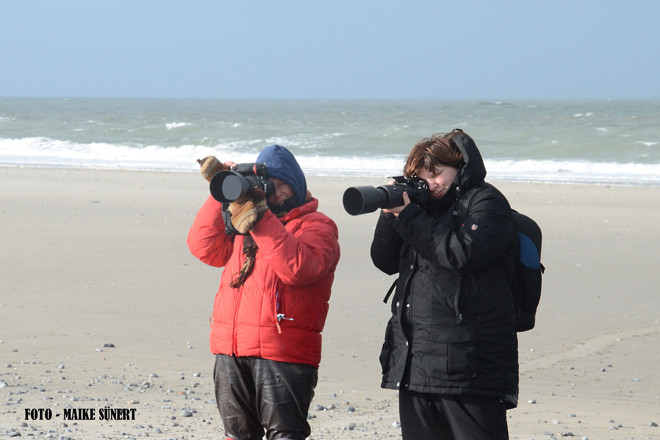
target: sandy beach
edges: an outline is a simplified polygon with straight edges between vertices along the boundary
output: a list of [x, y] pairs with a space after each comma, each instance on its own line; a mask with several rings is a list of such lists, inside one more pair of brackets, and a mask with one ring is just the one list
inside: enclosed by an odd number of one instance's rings
[[[224, 439], [223, 430], [213, 397], [212, 358], [208, 348], [209, 316], [221, 272], [196, 260], [187, 250], [186, 237], [193, 218], [208, 193], [206, 182], [196, 173], [176, 173], [24, 168], [0, 168], [2, 250], [0, 254], [0, 438], [115, 439], [147, 437], [173, 439]], [[492, 182], [506, 194], [513, 207], [535, 218], [544, 230], [544, 289], [535, 330], [520, 334], [520, 406], [508, 413], [511, 439], [547, 439], [565, 437], [596, 439], [660, 439], [660, 300], [658, 296], [660, 280], [660, 187], [607, 186]], [[375, 270], [369, 259], [369, 248], [377, 213], [353, 217], [344, 212], [340, 198], [347, 187], [360, 184], [382, 185], [382, 179], [308, 177], [309, 190], [320, 200], [320, 209], [338, 222], [342, 255], [334, 283], [316, 395], [310, 412], [313, 440], [399, 438], [397, 392], [381, 389], [378, 356], [390, 307], [381, 302], [393, 279]]]

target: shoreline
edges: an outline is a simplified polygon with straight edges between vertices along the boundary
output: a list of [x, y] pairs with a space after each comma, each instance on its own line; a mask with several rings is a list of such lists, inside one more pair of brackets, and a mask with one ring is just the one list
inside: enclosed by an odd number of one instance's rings
[[[213, 398], [212, 357], [208, 349], [208, 321], [220, 272], [192, 258], [184, 241], [195, 214], [207, 195], [207, 184], [198, 173], [149, 171], [0, 167], [3, 191], [0, 224], [5, 236], [0, 262], [7, 275], [2, 280], [0, 352], [0, 394], [5, 404], [0, 410], [0, 436], [15, 432], [24, 436], [65, 435], [73, 438], [143, 436], [174, 438], [221, 438], [222, 429]], [[657, 277], [660, 212], [660, 187], [652, 186], [509, 182], [489, 180], [507, 196], [513, 208], [533, 217], [544, 232], [542, 260], [547, 269], [536, 329], [519, 334], [521, 383], [518, 408], [509, 412], [510, 438], [539, 438], [557, 433], [593, 438], [627, 439], [660, 437], [660, 398], [659, 347], [660, 321], [657, 315]], [[342, 209], [341, 196], [347, 186], [384, 184], [382, 177], [308, 176], [308, 188], [320, 201], [320, 209], [338, 223], [342, 253], [334, 283], [315, 398], [310, 411], [313, 439], [398, 437], [397, 392], [381, 389], [378, 356], [390, 307], [381, 301], [394, 278], [379, 273], [370, 263], [368, 251], [377, 213], [351, 217]], [[25, 409], [48, 408], [62, 414], [65, 408], [136, 409], [135, 420], [67, 420], [53, 416], [51, 420], [25, 420]]]
[[[198, 174], [198, 169], [154, 169], [126, 168], [118, 169], [99, 167], [78, 167], [47, 165], [36, 165], [32, 164], [28, 165], [18, 164], [0, 164], [0, 169], [27, 169], [61, 171], [72, 170], [76, 171], [105, 172], [149, 173]], [[532, 184], [555, 185], [600, 186], [648, 187], [660, 187], [660, 181], [623, 182], [613, 181], [574, 181], [544, 180], [520, 178], [490, 178], [490, 176], [485, 180], [493, 184]], [[343, 174], [333, 174], [324, 173], [320, 174], [306, 174], [307, 179], [366, 179], [372, 182], [373, 185], [377, 186], [387, 182], [389, 176], [381, 175]]]

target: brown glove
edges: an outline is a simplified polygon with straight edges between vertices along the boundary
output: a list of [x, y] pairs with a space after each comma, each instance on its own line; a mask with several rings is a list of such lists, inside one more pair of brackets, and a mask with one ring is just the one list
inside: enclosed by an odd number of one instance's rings
[[213, 176], [219, 172], [223, 170], [228, 170], [229, 168], [219, 161], [216, 157], [212, 156], [208, 156], [204, 158], [197, 160], [201, 167], [201, 173], [204, 178], [210, 182]]
[[229, 208], [231, 215], [231, 222], [235, 229], [241, 234], [245, 234], [252, 230], [258, 221], [262, 218], [264, 213], [269, 209], [265, 197], [264, 191], [260, 189], [254, 189], [250, 197], [243, 198], [230, 203]]

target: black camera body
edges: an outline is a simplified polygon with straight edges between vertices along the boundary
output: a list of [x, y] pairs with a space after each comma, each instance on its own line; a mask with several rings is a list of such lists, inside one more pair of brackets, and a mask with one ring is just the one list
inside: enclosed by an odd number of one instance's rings
[[403, 192], [407, 193], [411, 201], [420, 205], [425, 205], [430, 199], [427, 182], [417, 177], [407, 178], [403, 176], [398, 176], [393, 178], [395, 182], [389, 185], [383, 185], [378, 187], [366, 186], [357, 186], [346, 189], [343, 196], [343, 204], [346, 211], [352, 215], [359, 215], [375, 211], [378, 209], [388, 209], [403, 205]]
[[266, 178], [266, 165], [263, 163], [246, 163], [233, 166], [229, 170], [221, 171], [214, 175], [210, 182], [210, 191], [212, 196], [218, 201], [224, 203], [230, 203], [245, 197], [249, 197], [256, 188], [263, 190], [267, 197], [274, 192], [274, 184]]

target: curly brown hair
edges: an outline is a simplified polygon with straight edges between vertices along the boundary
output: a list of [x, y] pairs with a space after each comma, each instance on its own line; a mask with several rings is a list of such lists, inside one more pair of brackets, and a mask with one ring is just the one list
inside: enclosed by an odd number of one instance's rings
[[460, 133], [465, 134], [462, 130], [456, 129], [451, 132], [444, 134], [435, 134], [428, 138], [423, 139], [414, 146], [407, 158], [404, 167], [404, 176], [409, 177], [415, 176], [420, 169], [425, 169], [430, 172], [434, 172], [435, 168], [439, 166], [449, 166], [455, 168], [460, 168], [464, 162], [462, 153], [452, 140], [453, 136]]

